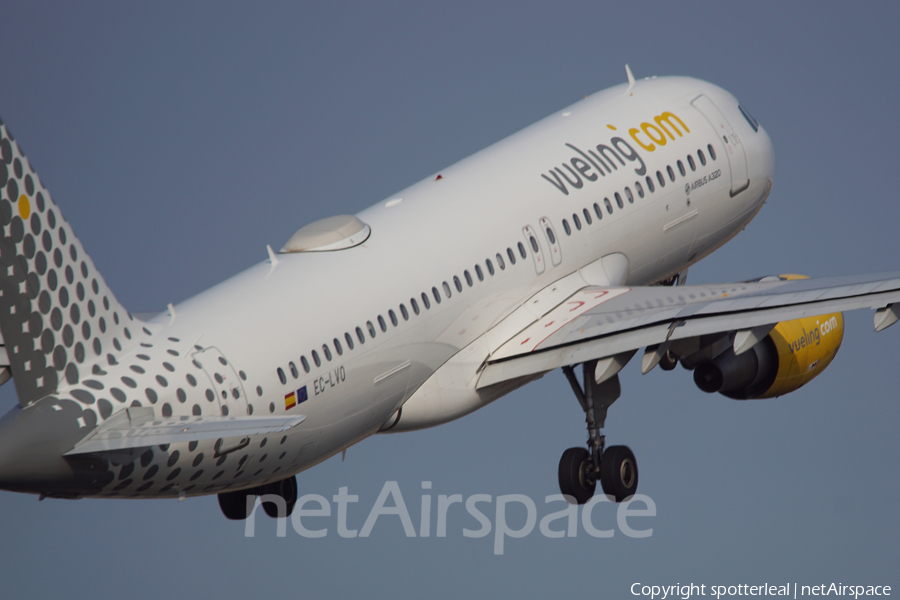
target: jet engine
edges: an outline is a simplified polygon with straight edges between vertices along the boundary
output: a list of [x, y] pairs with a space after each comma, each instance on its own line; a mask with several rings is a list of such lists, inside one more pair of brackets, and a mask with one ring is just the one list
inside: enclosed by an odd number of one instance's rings
[[694, 380], [700, 389], [708, 393], [719, 392], [730, 398], [742, 400], [776, 397], [796, 390], [817, 376], [831, 363], [841, 344], [843, 336], [843, 317], [841, 312], [814, 317], [810, 317], [777, 323], [767, 336], [743, 353], [736, 355], [731, 344], [714, 358], [700, 363], [694, 368]]

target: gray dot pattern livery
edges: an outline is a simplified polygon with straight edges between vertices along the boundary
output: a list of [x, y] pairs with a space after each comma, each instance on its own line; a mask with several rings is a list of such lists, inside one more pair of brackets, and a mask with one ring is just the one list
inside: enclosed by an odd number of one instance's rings
[[117, 301], [4, 124], [0, 120], [0, 225], [2, 232], [0, 243], [0, 326], [20, 404], [25, 406], [68, 385], [76, 384], [100, 364], [114, 364], [115, 355], [138, 344], [137, 336], [145, 335], [141, 325]]

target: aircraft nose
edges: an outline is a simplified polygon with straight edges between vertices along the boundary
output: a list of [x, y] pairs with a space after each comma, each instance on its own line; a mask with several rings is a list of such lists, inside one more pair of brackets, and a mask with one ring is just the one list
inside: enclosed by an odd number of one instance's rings
[[63, 454], [92, 429], [96, 422], [96, 417], [92, 411], [86, 410], [76, 401], [47, 397], [24, 408], [16, 406], [0, 418], [0, 489], [21, 492], [70, 497], [83, 494], [85, 482], [73, 466], [72, 461], [65, 459]]
[[757, 135], [757, 161], [754, 161], [758, 164], [759, 176], [770, 179], [774, 179], [775, 171], [775, 160], [774, 147], [770, 137], [763, 127], [760, 126]]

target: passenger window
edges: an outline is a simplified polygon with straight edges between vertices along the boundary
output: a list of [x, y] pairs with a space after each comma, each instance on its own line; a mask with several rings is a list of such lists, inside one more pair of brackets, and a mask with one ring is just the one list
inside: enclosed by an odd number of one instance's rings
[[445, 295], [448, 299], [451, 298], [451, 289], [449, 285], [445, 280], [442, 284], [443, 290]]
[[345, 340], [348, 346], [348, 349], [353, 350], [354, 346], [353, 340], [351, 335], [349, 334], [351, 333], [345, 333]]
[[417, 315], [420, 314], [420, 310], [418, 304], [418, 303], [415, 298], [410, 298], [410, 303], [414, 313]]
[[644, 197], [644, 193], [643, 188], [640, 182], [636, 180], [635, 184], [636, 190], [639, 197], [639, 198], [643, 198]]
[[569, 225], [566, 219], [563, 219], [562, 224], [563, 224], [563, 228], [567, 236], [571, 236], [571, 230]]
[[401, 303], [400, 307], [401, 316], [405, 319], [403, 320], [408, 321], [409, 317], [409, 313], [404, 304]]
[[519, 253], [523, 259], [527, 256], [525, 248], [521, 241], [517, 245]]
[[689, 166], [692, 172], [696, 170], [696, 166], [694, 161], [692, 155], [688, 155], [687, 158]]
[[667, 166], [667, 172], [669, 176], [670, 181], [674, 182], [675, 178], [674, 171], [671, 166]]
[[602, 212], [599, 205], [595, 202], [593, 205], [594, 211], [598, 219], [599, 220], [603, 218], [602, 216]]
[[386, 323], [384, 319], [381, 315], [378, 315], [377, 320], [382, 331], [382, 332], [386, 332], [387, 331], [387, 327]]
[[698, 157], [702, 166], [706, 166], [706, 159], [703, 153], [703, 151], [698, 149], [697, 154], [698, 152]]
[[374, 339], [376, 336], [376, 331], [374, 326], [372, 322], [371, 321], [367, 321], [367, 327], [370, 337]]
[[630, 204], [633, 204], [634, 200], [633, 194], [628, 186], [625, 189], [625, 194], [627, 199]]
[[342, 355], [343, 351], [342, 347], [338, 339], [334, 337], [333, 342], [336, 351], [338, 355]]
[[616, 192], [614, 196], [616, 201], [616, 203], [619, 209], [622, 209], [624, 206], [621, 196], [619, 192]]
[[478, 277], [479, 281], [483, 281], [484, 277], [483, 272], [479, 265], [476, 264], [474, 268], [475, 268], [476, 276]]
[[590, 212], [585, 208], [583, 209], [583, 214], [585, 218], [585, 220], [588, 225], [592, 225], [592, 219], [590, 215]]
[[581, 230], [582, 226], [577, 214], [572, 214], [573, 221], [577, 230]]
[[314, 349], [311, 353], [314, 362], [317, 367], [321, 367], [321, 360], [318, 354]]
[[656, 173], [657, 177], [657, 179], [661, 188], [665, 187], [665, 180], [661, 172], [657, 171]]
[[362, 330], [360, 327], [356, 327], [355, 330], [357, 337], [357, 338], [361, 344], [365, 344], [365, 338]]
[[707, 148], [710, 155], [711, 160], [715, 161], [716, 159], [716, 155], [714, 149], [710, 144]]
[[537, 241], [535, 237], [533, 235], [528, 237], [533, 251], [535, 254], [539, 253], [539, 246]]
[[652, 178], [648, 175], [645, 179], [648, 189], [650, 193], [654, 192], [655, 190]]
[[486, 259], [486, 266], [490, 275], [493, 276], [495, 272], [494, 266], [493, 265], [490, 259]]
[[473, 280], [468, 270], [464, 270], [464, 277], [466, 281], [468, 286], [471, 287], [473, 284]]
[[[422, 292], [421, 296], [424, 306], [426, 310], [430, 309], [430, 304], [427, 293]], [[437, 290], [433, 288], [434, 292], [438, 291]]]
[[299, 373], [297, 368], [295, 364], [293, 362], [289, 362], [289, 369], [294, 379], [296, 379], [299, 377]]
[[388, 312], [389, 318], [392, 324], [395, 328], [398, 324], [398, 320], [396, 316], [396, 315], [392, 309], [391, 308]]
[[322, 349], [323, 349], [323, 353], [326, 359], [326, 360], [331, 361], [332, 357], [331, 352], [327, 344], [323, 344]]
[[608, 213], [612, 215], [613, 211], [612, 205], [608, 198], [604, 198], [604, 203]]
[[505, 270], [505, 263], [501, 254], [497, 253], [495, 258], [496, 258], [498, 265], [501, 270]]
[[438, 305], [441, 301], [441, 297], [439, 292], [437, 288], [433, 286], [432, 290], [433, 296], [435, 300]]
[[279, 367], [278, 369], [277, 367], [277, 374], [282, 384], [286, 384], [286, 377], [283, 370]]
[[509, 258], [512, 265], [514, 265], [516, 262], [515, 254], [513, 252], [511, 248], [507, 248], [507, 254]]
[[301, 365], [306, 373], [310, 373], [310, 367], [308, 362], [305, 356], [301, 356]]
[[686, 176], [686, 172], [683, 164], [681, 160], [677, 160], [677, 166], [679, 171], [682, 176]]
[[459, 293], [460, 292], [461, 292], [463, 288], [460, 279], [456, 276], [454, 276], [453, 279], [454, 285]]

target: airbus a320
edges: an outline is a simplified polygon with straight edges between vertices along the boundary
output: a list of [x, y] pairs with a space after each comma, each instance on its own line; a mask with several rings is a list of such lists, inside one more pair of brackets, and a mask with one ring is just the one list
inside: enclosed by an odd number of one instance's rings
[[557, 474], [560, 490], [573, 503], [587, 503], [598, 487], [617, 502], [633, 496], [638, 486], [637, 461], [627, 445], [605, 445], [606, 410], [620, 395], [619, 371], [641, 351], [640, 370], [688, 368], [700, 390], [742, 400], [782, 396], [811, 381], [830, 364], [842, 343], [844, 310], [875, 308], [875, 330], [888, 327], [900, 317], [900, 273], [814, 279], [785, 275], [714, 285], [686, 285], [687, 269], [736, 236], [764, 206], [772, 187], [776, 161], [769, 135], [731, 94], [712, 84], [685, 76], [634, 80], [629, 70], [627, 83], [600, 91], [354, 215], [333, 216], [304, 226], [263, 262], [149, 319], [137, 318], [118, 302], [4, 124], [0, 124], [0, 333], [0, 381], [13, 381], [19, 402], [0, 421], [0, 489], [60, 498], [167, 498], [216, 494], [225, 517], [244, 520], [260, 495], [270, 516], [289, 516], [299, 496], [296, 475], [376, 433], [415, 431], [458, 419], [559, 367], [587, 418], [587, 443], [564, 451]]

